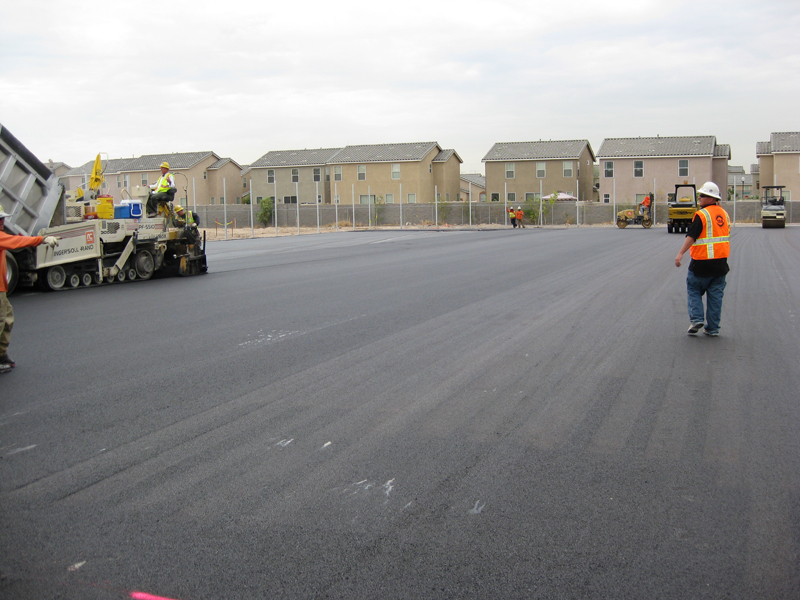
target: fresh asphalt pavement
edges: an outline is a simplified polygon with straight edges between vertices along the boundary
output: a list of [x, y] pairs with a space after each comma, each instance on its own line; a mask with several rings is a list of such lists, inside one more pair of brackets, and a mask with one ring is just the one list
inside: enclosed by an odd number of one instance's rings
[[473, 231], [368, 231], [209, 243], [209, 274], [51, 293], [29, 292], [12, 296], [17, 321], [10, 350], [19, 366], [0, 380], [0, 599], [107, 599], [136, 597], [135, 592], [183, 600], [291, 598], [675, 598], [796, 599], [800, 594], [800, 373], [800, 229], [735, 228], [720, 338], [686, 336], [685, 267], [672, 264], [683, 237], [657, 229], [574, 228]]

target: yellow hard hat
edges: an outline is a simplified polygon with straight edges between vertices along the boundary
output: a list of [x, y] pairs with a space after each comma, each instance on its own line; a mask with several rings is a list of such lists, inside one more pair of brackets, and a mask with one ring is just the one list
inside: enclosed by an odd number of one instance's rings
[[170, 169], [170, 167], [169, 163], [165, 161], [160, 166], [160, 168], [165, 168]]
[[175, 213], [178, 213], [184, 210], [185, 209], [181, 206], [176, 204], [175, 206], [174, 204], [174, 209]]

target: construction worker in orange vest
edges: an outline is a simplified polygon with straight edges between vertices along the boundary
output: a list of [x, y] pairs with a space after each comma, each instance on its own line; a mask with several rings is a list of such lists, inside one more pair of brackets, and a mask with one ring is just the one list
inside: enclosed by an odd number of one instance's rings
[[518, 206], [515, 214], [518, 226], [522, 228], [525, 228], [523, 221], [524, 214], [521, 208], [521, 206]]
[[[721, 200], [718, 186], [712, 182], [707, 182], [697, 191], [699, 209], [696, 213], [687, 233], [686, 238], [675, 259], [675, 266], [680, 268], [683, 255], [689, 249], [691, 258], [687, 275], [687, 290], [690, 325], [687, 334], [694, 335], [705, 325], [704, 334], [714, 337], [719, 336], [722, 303], [726, 281], [726, 274], [730, 271], [727, 261], [730, 251], [730, 218], [726, 211], [716, 203]], [[706, 310], [704, 315], [702, 295], [706, 294]]]

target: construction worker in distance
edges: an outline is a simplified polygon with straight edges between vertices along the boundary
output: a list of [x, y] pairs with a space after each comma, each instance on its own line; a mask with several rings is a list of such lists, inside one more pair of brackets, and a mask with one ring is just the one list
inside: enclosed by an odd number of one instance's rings
[[640, 210], [639, 214], [643, 216], [643, 215], [648, 214], [649, 217], [649, 212], [651, 203], [650, 194], [646, 194], [643, 201], [640, 204]]
[[[694, 335], [705, 325], [704, 334], [714, 337], [719, 336], [722, 303], [726, 281], [726, 275], [729, 271], [727, 259], [730, 252], [730, 219], [728, 213], [716, 203], [721, 200], [718, 186], [712, 182], [707, 182], [697, 191], [699, 207], [690, 225], [684, 242], [675, 259], [675, 266], [680, 268], [682, 256], [690, 249], [691, 260], [688, 268], [687, 283], [688, 310], [690, 319], [689, 335]], [[706, 307], [705, 316], [702, 297], [706, 294]]]
[[12, 216], [0, 206], [0, 373], [8, 373], [17, 365], [8, 355], [8, 350], [10, 343], [10, 336], [14, 323], [14, 316], [12, 307], [7, 297], [8, 288], [7, 281], [7, 269], [6, 250], [30, 247], [35, 247], [43, 243], [54, 249], [58, 244], [58, 239], [54, 236], [32, 236], [12, 235], [4, 232], [5, 218]]
[[512, 205], [507, 210], [509, 218], [511, 222], [513, 228], [517, 228], [516, 214]]
[[147, 201], [147, 217], [153, 217], [157, 216], [160, 203], [172, 202], [175, 194], [177, 190], [173, 176], [170, 172], [170, 167], [167, 162], [163, 162], [160, 167], [161, 171], [161, 175], [155, 184], [151, 185], [151, 191]]
[[518, 226], [521, 228], [525, 228], [523, 221], [524, 214], [521, 208], [521, 206], [518, 206], [515, 214]]

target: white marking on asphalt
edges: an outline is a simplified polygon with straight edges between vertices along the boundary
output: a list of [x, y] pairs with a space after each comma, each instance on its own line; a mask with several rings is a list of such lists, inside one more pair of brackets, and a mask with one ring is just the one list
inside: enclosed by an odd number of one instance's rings
[[276, 445], [280, 446], [285, 448], [286, 447], [295, 440], [294, 439], [293, 437], [292, 439], [286, 440], [286, 439], [279, 441]]
[[38, 446], [34, 445], [31, 445], [26, 447], [20, 448], [18, 448], [7, 453], [6, 452], [6, 456], [9, 456], [18, 453], [30, 450]]
[[394, 486], [394, 482], [395, 480], [394, 478], [388, 481], [382, 486], [385, 494], [388, 497], [392, 490]]
[[332, 442], [328, 441], [322, 447], [322, 449], [326, 448], [332, 445]]
[[467, 512], [469, 513], [467, 514], [473, 514], [475, 515], [480, 514], [485, 506], [485, 501], [481, 506], [480, 501], [476, 501], [475, 506]]
[[81, 561], [83, 562], [76, 563], [68, 567], [68, 571], [72, 572], [76, 571], [86, 564], [86, 561]]

